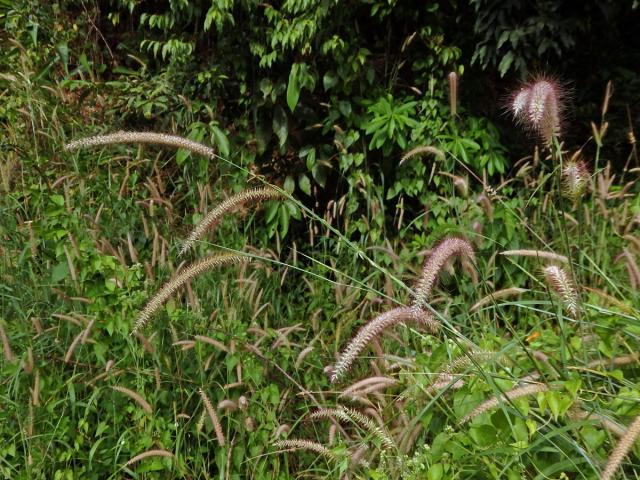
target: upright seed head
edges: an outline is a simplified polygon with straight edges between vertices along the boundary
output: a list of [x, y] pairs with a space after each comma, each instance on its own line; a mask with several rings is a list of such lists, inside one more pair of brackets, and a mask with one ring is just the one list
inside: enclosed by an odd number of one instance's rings
[[451, 116], [455, 117], [457, 113], [458, 80], [458, 76], [455, 71], [448, 74], [449, 90], [450, 104], [450, 108]]
[[562, 174], [563, 182], [563, 192], [565, 196], [575, 202], [585, 192], [589, 179], [589, 173], [584, 161], [579, 158], [579, 156], [574, 156], [563, 168]]
[[551, 145], [554, 138], [560, 134], [560, 123], [562, 90], [558, 82], [549, 78], [539, 78], [525, 85], [512, 95], [509, 104], [509, 108], [516, 121], [523, 124], [528, 129], [539, 135], [547, 146]]
[[578, 314], [578, 295], [571, 278], [567, 272], [562, 268], [555, 265], [544, 267], [543, 271], [545, 278], [549, 287], [557, 293], [562, 300], [572, 318], [577, 318]]

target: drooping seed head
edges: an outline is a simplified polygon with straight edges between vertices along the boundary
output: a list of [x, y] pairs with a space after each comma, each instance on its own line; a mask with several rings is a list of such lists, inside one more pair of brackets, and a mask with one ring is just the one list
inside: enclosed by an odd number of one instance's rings
[[432, 290], [435, 285], [440, 273], [443, 268], [451, 258], [456, 257], [467, 258], [471, 263], [475, 262], [475, 255], [473, 247], [469, 240], [459, 237], [447, 237], [438, 243], [433, 249], [432, 253], [426, 261], [423, 267], [421, 276], [415, 286], [415, 293], [414, 306], [418, 308], [424, 308], [427, 304]]
[[375, 318], [362, 327], [358, 332], [351, 340], [341, 354], [336, 364], [326, 370], [329, 376], [331, 383], [338, 381], [347, 371], [354, 362], [360, 353], [376, 338], [386, 329], [395, 325], [402, 323], [409, 322], [423, 326], [432, 333], [437, 332], [441, 324], [428, 312], [416, 307], [398, 307], [384, 313]]

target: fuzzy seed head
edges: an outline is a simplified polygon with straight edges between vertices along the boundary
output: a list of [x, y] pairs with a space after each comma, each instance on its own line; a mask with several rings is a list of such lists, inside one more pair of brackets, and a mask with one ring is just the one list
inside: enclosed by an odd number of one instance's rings
[[560, 122], [562, 90], [557, 82], [549, 78], [539, 78], [521, 87], [513, 96], [509, 104], [509, 108], [515, 119], [527, 128], [540, 136], [547, 146], [551, 145], [554, 138], [560, 134]]
[[313, 441], [304, 439], [289, 439], [285, 440], [280, 440], [273, 443], [274, 447], [285, 451], [306, 450], [314, 452], [326, 457], [331, 458], [335, 457], [333, 453], [323, 445]]
[[181, 148], [209, 158], [214, 158], [218, 157], [213, 149], [207, 146], [186, 138], [178, 136], [152, 132], [132, 132], [120, 131], [112, 134], [94, 136], [81, 139], [68, 143], [63, 147], [67, 151], [113, 144], [157, 144], [177, 148]]
[[530, 97], [531, 95], [531, 87], [522, 87], [517, 93], [514, 97], [511, 104], [511, 108], [514, 118], [518, 120], [522, 120], [523, 113], [524, 113]]
[[209, 398], [202, 388], [198, 388], [198, 392], [204, 404], [207, 413], [213, 425], [217, 440], [220, 446], [224, 446], [226, 442], [225, 438], [220, 421], [217, 415]]
[[372, 341], [376, 338], [386, 329], [397, 324], [407, 322], [415, 323], [424, 327], [432, 333], [437, 332], [441, 324], [432, 317], [430, 313], [415, 307], [398, 307], [382, 314], [372, 320], [362, 327], [344, 349], [335, 365], [329, 370], [330, 380], [333, 384], [344, 375], [359, 355], [366, 347]]
[[517, 387], [506, 392], [501, 397], [493, 397], [482, 403], [459, 421], [461, 425], [466, 423], [478, 416], [499, 406], [503, 402], [512, 400], [526, 396], [548, 391], [549, 390], [549, 386], [545, 384], [532, 384], [521, 387]]
[[475, 253], [472, 245], [467, 239], [459, 237], [448, 237], [438, 243], [434, 248], [431, 254], [426, 261], [423, 267], [421, 276], [415, 287], [415, 293], [414, 306], [420, 309], [426, 308], [431, 292], [435, 285], [441, 271], [450, 259], [454, 257], [463, 257], [475, 264]]
[[248, 204], [271, 200], [280, 200], [284, 198], [282, 194], [273, 188], [258, 188], [243, 191], [231, 196], [207, 214], [198, 224], [191, 233], [180, 249], [179, 256], [183, 255], [190, 249], [191, 249], [197, 240], [201, 239], [208, 230], [212, 230], [221, 222], [225, 215], [236, 211]]
[[142, 453], [128, 460], [125, 466], [130, 466], [146, 458], [153, 457], [175, 458], [173, 453], [165, 450], [157, 449], [153, 449], [155, 450], [150, 450]]
[[640, 433], [640, 416], [637, 416], [629, 426], [609, 457], [607, 464], [601, 476], [601, 480], [611, 480], [627, 454], [633, 446]]
[[567, 272], [562, 268], [555, 265], [544, 267], [543, 272], [548, 286], [558, 294], [572, 318], [577, 318], [579, 309], [578, 304], [578, 295], [571, 278]]
[[588, 184], [589, 177], [589, 173], [585, 163], [581, 160], [572, 160], [565, 165], [562, 172], [563, 184], [563, 192], [566, 197], [574, 201], [581, 197], [585, 191]]
[[132, 332], [133, 335], [143, 328], [150, 319], [171, 296], [183, 285], [190, 280], [208, 271], [217, 267], [249, 261], [248, 257], [244, 257], [240, 255], [222, 253], [211, 255], [188, 266], [171, 280], [164, 285], [151, 299], [140, 313]]
[[313, 420], [322, 419], [331, 419], [335, 418], [345, 422], [355, 424], [365, 429], [374, 437], [379, 439], [382, 444], [384, 449], [393, 449], [397, 448], [395, 443], [387, 431], [378, 425], [368, 416], [354, 409], [339, 406], [338, 408], [322, 408], [312, 413], [309, 417]]

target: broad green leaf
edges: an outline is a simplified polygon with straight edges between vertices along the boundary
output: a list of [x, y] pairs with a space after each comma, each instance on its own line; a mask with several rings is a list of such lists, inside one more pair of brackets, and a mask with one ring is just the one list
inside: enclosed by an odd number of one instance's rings
[[299, 99], [300, 92], [302, 87], [299, 76], [300, 64], [294, 63], [292, 66], [289, 76], [288, 84], [287, 89], [287, 103], [292, 113], [294, 111]]
[[279, 140], [279, 145], [282, 147], [285, 143], [287, 139], [288, 135], [288, 119], [286, 113], [282, 107], [276, 107], [274, 110], [272, 125], [273, 130]]
[[311, 184], [309, 179], [307, 175], [302, 173], [299, 177], [298, 182], [300, 188], [305, 194], [310, 196], [311, 194]]
[[230, 153], [230, 147], [229, 140], [225, 133], [217, 126], [210, 127], [211, 128], [215, 141], [217, 147], [222, 157], [228, 157]]

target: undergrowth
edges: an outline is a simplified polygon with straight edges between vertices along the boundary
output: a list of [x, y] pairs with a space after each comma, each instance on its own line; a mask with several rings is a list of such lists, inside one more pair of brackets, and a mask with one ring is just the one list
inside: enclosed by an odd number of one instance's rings
[[[178, 166], [162, 138], [129, 133], [82, 141], [110, 130], [91, 132], [47, 105], [49, 90], [33, 91], [26, 72], [22, 87], [28, 108], [18, 111], [22, 123], [3, 125], [12, 148], [2, 160], [3, 195], [0, 213], [2, 364], [0, 475], [6, 478], [427, 478], [431, 480], [463, 478], [635, 478], [640, 389], [638, 385], [640, 212], [637, 179], [640, 172], [633, 144], [626, 168], [615, 174], [602, 152], [610, 90], [583, 150], [563, 143], [559, 85], [547, 77], [522, 86], [511, 100], [516, 119], [534, 133], [535, 153], [514, 164], [511, 172], [494, 184], [444, 145], [415, 145], [402, 159], [406, 164], [449, 160], [455, 173], [432, 171], [448, 194], [405, 225], [398, 205], [398, 236], [375, 243], [347, 234], [288, 189], [238, 161], [188, 141], [169, 144], [207, 156]], [[451, 222], [438, 230], [414, 232], [431, 208], [443, 210]], [[326, 210], [348, 222], [350, 215], [335, 203]], [[309, 234], [309, 241], [285, 235], [290, 226]], [[288, 229], [268, 231], [276, 214]], [[593, 158], [585, 158], [586, 145], [593, 147]]]

